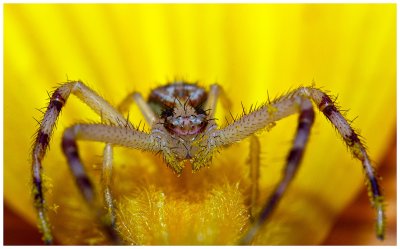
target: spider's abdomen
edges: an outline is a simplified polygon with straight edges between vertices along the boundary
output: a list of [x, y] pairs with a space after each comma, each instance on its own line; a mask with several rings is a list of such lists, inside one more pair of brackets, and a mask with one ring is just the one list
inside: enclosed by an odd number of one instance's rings
[[208, 95], [205, 89], [196, 85], [185, 82], [175, 82], [170, 84], [156, 88], [151, 92], [149, 96], [148, 101], [154, 112], [161, 116], [162, 112], [163, 111], [168, 108], [174, 108], [178, 105], [189, 105], [195, 109], [202, 109], [202, 106], [206, 100]]

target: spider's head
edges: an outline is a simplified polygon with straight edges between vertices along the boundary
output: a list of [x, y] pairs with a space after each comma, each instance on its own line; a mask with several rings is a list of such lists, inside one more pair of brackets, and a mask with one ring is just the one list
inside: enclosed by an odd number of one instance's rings
[[163, 125], [166, 130], [164, 140], [166, 144], [164, 152], [164, 158], [168, 165], [170, 167], [179, 175], [188, 161], [192, 166], [193, 171], [196, 171], [203, 167], [208, 165], [211, 160], [213, 150], [212, 150], [208, 140], [209, 134], [207, 134], [213, 130], [208, 128], [208, 126], [214, 124], [203, 109], [184, 105], [180, 106], [176, 106], [173, 108], [167, 108], [163, 110], [160, 118], [163, 120]]
[[169, 133], [175, 135], [182, 137], [183, 136], [191, 136], [196, 135], [203, 132], [206, 127], [208, 123], [207, 115], [205, 111], [201, 108], [196, 108], [196, 109], [189, 105], [178, 105], [173, 108], [167, 108], [162, 112], [161, 117], [164, 121], [164, 126]]
[[160, 147], [167, 165], [173, 169], [175, 173], [180, 174], [186, 163], [190, 162], [194, 171], [204, 166], [209, 165], [213, 152], [213, 144], [210, 140], [210, 135], [216, 127], [214, 122], [209, 116], [204, 109], [208, 96], [207, 91], [203, 88], [196, 85], [185, 82], [173, 82], [173, 83], [154, 89], [149, 96], [148, 102], [154, 113], [158, 116], [159, 120], [154, 128], [160, 141]]

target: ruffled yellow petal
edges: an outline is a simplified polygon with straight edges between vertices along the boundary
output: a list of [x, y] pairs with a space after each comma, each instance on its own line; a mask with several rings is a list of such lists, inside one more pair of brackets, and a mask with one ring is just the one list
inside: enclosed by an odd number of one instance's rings
[[[353, 124], [359, 129], [367, 144], [372, 159], [379, 160], [395, 131], [396, 43], [396, 8], [395, 4], [317, 5], [236, 5], [187, 4], [151, 5], [51, 5], [4, 4], [4, 194], [5, 202], [34, 223], [35, 215], [30, 195], [30, 148], [37, 126], [32, 117], [40, 118], [41, 114], [34, 109], [47, 106], [47, 93], [60, 83], [69, 79], [81, 79], [113, 104], [119, 103], [130, 91], [137, 90], [147, 95], [152, 88], [176, 78], [197, 81], [206, 86], [217, 81], [223, 86], [232, 103], [231, 113], [241, 113], [241, 101], [245, 107], [265, 101], [300, 85], [314, 84], [339, 95], [338, 101], [344, 109], [349, 109], [348, 118], [358, 117]], [[247, 160], [249, 142], [245, 141], [215, 155], [212, 166], [195, 174], [186, 169], [179, 179], [167, 168], [159, 157], [146, 153], [121, 149], [115, 149], [113, 188], [118, 209], [118, 227], [127, 243], [152, 244], [234, 244], [250, 222], [245, 202], [249, 185]], [[337, 215], [364, 185], [360, 162], [353, 159], [332, 127], [321, 114], [317, 114], [309, 145], [299, 173], [273, 216], [256, 239], [255, 244], [318, 244], [325, 238]], [[47, 187], [47, 196], [50, 218], [57, 239], [64, 244], [101, 244], [106, 242], [76, 188], [59, 146], [63, 129], [77, 121], [101, 121], [97, 116], [75, 98], [71, 98], [63, 110], [51, 143], [51, 149], [43, 163]], [[262, 150], [261, 155], [260, 206], [279, 179], [296, 125], [296, 116], [278, 122], [272, 130], [261, 134]], [[99, 185], [102, 145], [82, 142], [80, 146], [81, 154], [93, 181]], [[129, 118], [137, 125], [142, 119], [137, 108], [132, 107]], [[217, 117], [221, 125], [229, 114], [218, 105]], [[371, 221], [374, 216], [371, 208]]]

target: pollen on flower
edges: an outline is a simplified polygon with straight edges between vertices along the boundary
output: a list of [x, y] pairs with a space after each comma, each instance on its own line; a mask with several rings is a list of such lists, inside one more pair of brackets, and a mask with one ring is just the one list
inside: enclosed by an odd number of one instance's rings
[[[371, 195], [370, 194], [371, 202], [372, 206], [377, 209], [382, 211], [377, 213], [375, 228], [377, 236], [379, 239], [383, 240], [385, 236], [386, 218], [384, 215], [385, 210], [386, 208], [384, 202], [384, 198], [381, 196], [375, 197]], [[369, 188], [371, 187], [369, 186], [368, 186]]]
[[57, 213], [57, 211], [59, 207], [60, 206], [54, 203], [53, 205], [49, 207], [49, 209], [56, 213]]
[[355, 144], [350, 147], [352, 152], [354, 156], [361, 160], [365, 159], [364, 158], [364, 155], [361, 149], [361, 144], [359, 143], [357, 143]]
[[42, 178], [43, 180], [43, 185], [47, 187], [45, 189], [49, 195], [50, 193], [51, 195], [53, 188], [53, 182], [52, 178], [49, 177], [45, 174], [44, 173]]
[[254, 134], [260, 134], [264, 132], [265, 131], [269, 132], [272, 128], [276, 126], [276, 122], [273, 122], [269, 123], [269, 124], [264, 127], [266, 128], [261, 129], [257, 132]]
[[242, 230], [248, 220], [247, 210], [243, 203], [243, 197], [238, 187], [226, 184], [217, 186], [209, 193], [199, 193], [191, 192], [183, 195], [178, 189], [166, 195], [154, 186], [149, 186], [128, 198], [124, 198], [117, 209], [120, 222], [118, 226], [124, 240], [129, 244], [140, 244], [147, 245], [154, 244], [163, 245], [174, 244], [181, 245], [188, 244], [192, 245], [201, 244], [234, 244], [239, 238], [237, 232]]

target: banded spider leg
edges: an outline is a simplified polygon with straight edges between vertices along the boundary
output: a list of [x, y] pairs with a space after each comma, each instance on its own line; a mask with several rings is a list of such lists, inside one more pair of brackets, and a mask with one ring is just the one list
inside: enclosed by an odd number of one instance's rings
[[[40, 229], [43, 234], [43, 239], [46, 244], [51, 244], [53, 240], [51, 229], [46, 212], [45, 200], [43, 192], [42, 175], [42, 162], [49, 144], [51, 135], [54, 129], [58, 116], [71, 93], [79, 98], [98, 114], [101, 116], [102, 122], [107, 122], [111, 125], [99, 124], [78, 124], [66, 129], [63, 136], [62, 147], [78, 186], [84, 198], [94, 209], [99, 211], [97, 215], [100, 219], [105, 230], [113, 242], [120, 243], [120, 239], [115, 229], [115, 215], [112, 195], [110, 190], [112, 167], [112, 146], [117, 145], [155, 152], [161, 151], [160, 137], [155, 136], [135, 130], [132, 124], [123, 117], [121, 113], [126, 111], [133, 100], [139, 107], [147, 122], [152, 126], [156, 119], [155, 115], [143, 98], [139, 93], [135, 93], [128, 95], [122, 103], [118, 106], [118, 111], [93, 91], [81, 82], [68, 82], [57, 88], [51, 97], [49, 105], [44, 116], [37, 135], [32, 153], [33, 192], [38, 216]], [[104, 200], [106, 204], [107, 214], [102, 218], [101, 206], [96, 200], [93, 187], [85, 171], [79, 155], [76, 140], [87, 140], [105, 142], [106, 144], [103, 154], [102, 183]], [[206, 105], [211, 110], [212, 116], [215, 108], [218, 92], [218, 86], [213, 86]]]
[[359, 159], [362, 163], [365, 174], [368, 180], [368, 190], [372, 206], [376, 209], [376, 235], [378, 239], [384, 239], [384, 221], [383, 198], [373, 167], [365, 148], [355, 131], [334, 104], [330, 97], [319, 89], [312, 87], [301, 87], [265, 105], [254, 111], [244, 115], [239, 119], [222, 129], [216, 131], [214, 135], [214, 143], [216, 147], [225, 146], [241, 140], [272, 123], [295, 113], [300, 113], [298, 123], [297, 131], [293, 145], [288, 156], [283, 176], [279, 183], [265, 204], [256, 220], [250, 227], [245, 236], [241, 239], [240, 244], [247, 244], [251, 243], [263, 223], [269, 218], [294, 176], [297, 170], [303, 155], [314, 119], [314, 114], [313, 107], [310, 100], [314, 102], [319, 109], [330, 121], [338, 131], [355, 158]]
[[[111, 123], [115, 129], [120, 126], [133, 129], [133, 126], [116, 110], [112, 106], [80, 81], [64, 83], [55, 90], [51, 97], [50, 101], [39, 128], [33, 148], [32, 153], [32, 165], [33, 193], [34, 201], [38, 216], [39, 223], [39, 227], [43, 235], [43, 239], [46, 244], [53, 244], [53, 238], [52, 231], [46, 212], [44, 190], [42, 180], [42, 161], [49, 146], [50, 139], [62, 108], [66, 102], [71, 93], [75, 95], [101, 116], [102, 120]], [[100, 217], [102, 209], [96, 200], [92, 185], [80, 161], [74, 138], [81, 130], [79, 125], [75, 126], [65, 131], [63, 142], [63, 147], [64, 151], [67, 156], [70, 168], [76, 179], [76, 182], [86, 201], [97, 210]], [[102, 176], [104, 196], [108, 207], [112, 204], [111, 193], [109, 189], [109, 184], [111, 172], [111, 167], [112, 153], [109, 143], [104, 150], [104, 158]], [[105, 229], [108, 233], [110, 238], [117, 241], [118, 237], [114, 229], [114, 217], [111, 213], [111, 217], [106, 218], [104, 225]], [[93, 127], [94, 130], [103, 131], [102, 125]], [[109, 212], [113, 209], [108, 208]]]

